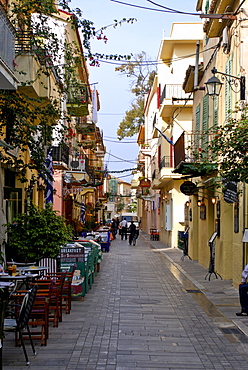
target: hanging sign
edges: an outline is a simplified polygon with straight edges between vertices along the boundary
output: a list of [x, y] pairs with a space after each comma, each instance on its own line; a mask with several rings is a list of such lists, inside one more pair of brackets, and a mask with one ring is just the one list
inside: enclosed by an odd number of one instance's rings
[[224, 201], [226, 201], [228, 203], [234, 203], [238, 201], [237, 184], [236, 182], [232, 181], [231, 181], [224, 184], [225, 188], [223, 194], [224, 192]]
[[151, 184], [151, 181], [148, 179], [141, 179], [139, 185], [139, 186], [143, 188], [143, 187], [150, 188]]
[[192, 195], [197, 192], [197, 188], [196, 184], [192, 183], [194, 182], [189, 181], [185, 181], [180, 187], [180, 190], [183, 194], [188, 195]]

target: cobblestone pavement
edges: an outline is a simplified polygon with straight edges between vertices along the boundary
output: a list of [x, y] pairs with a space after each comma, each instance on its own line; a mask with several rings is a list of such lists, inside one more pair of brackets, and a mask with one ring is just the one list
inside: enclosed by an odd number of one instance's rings
[[[108, 370], [141, 369], [248, 369], [248, 339], [233, 320], [238, 304], [237, 294], [234, 298], [232, 311], [229, 306], [229, 318], [217, 306], [219, 301], [211, 302], [208, 296], [214, 295], [214, 287], [211, 294], [210, 287], [217, 283], [220, 290], [233, 288], [218, 278], [207, 282], [204, 278], [205, 269], [197, 271], [199, 265], [191, 261], [181, 261], [181, 252], [167, 249], [159, 242], [151, 243], [146, 235], [141, 235], [135, 247], [128, 245], [127, 241], [113, 240], [109, 253], [104, 253], [100, 272], [97, 276], [92, 288], [83, 301], [79, 300], [73, 302], [71, 315], [63, 315], [63, 321], [58, 328], [51, 328], [47, 347], [42, 347], [36, 342], [37, 354], [34, 358], [27, 342], [27, 346], [31, 364], [29, 369], [64, 370], [104, 369]], [[21, 348], [14, 348], [13, 338], [9, 335], [4, 342], [3, 361], [5, 369], [27, 369]], [[193, 277], [186, 272], [191, 268]]]

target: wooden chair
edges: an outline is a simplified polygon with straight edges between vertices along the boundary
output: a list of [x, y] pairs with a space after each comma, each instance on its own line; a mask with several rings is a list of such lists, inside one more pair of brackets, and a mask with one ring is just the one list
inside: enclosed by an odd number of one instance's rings
[[[31, 313], [30, 318], [29, 325], [31, 329], [31, 333], [34, 339], [40, 339], [42, 347], [47, 345], [47, 340], [49, 336], [49, 306], [51, 297], [54, 289], [55, 281], [50, 279], [48, 280], [37, 280], [36, 282], [37, 288], [38, 286], [36, 297]], [[23, 291], [18, 291], [14, 297], [17, 301], [22, 294], [23, 296]]]
[[48, 267], [47, 272], [48, 273], [56, 273], [58, 268], [57, 260], [52, 258], [42, 258], [41, 260], [40, 258], [39, 265], [41, 267]]
[[[62, 309], [64, 309], [66, 313], [66, 314], [70, 314], [71, 308], [71, 295], [72, 297], [71, 290], [71, 285], [74, 273], [76, 268], [76, 264], [74, 264], [71, 271], [65, 271], [65, 278], [62, 291]], [[60, 272], [54, 273], [49, 273], [47, 276], [51, 278], [61, 278], [61, 277], [64, 272], [64, 271]]]
[[29, 321], [35, 300], [37, 292], [37, 285], [35, 285], [21, 298], [23, 298], [21, 306], [17, 305], [14, 305], [15, 308], [14, 311], [7, 311], [7, 315], [13, 318], [5, 318], [4, 323], [4, 331], [10, 331], [15, 333], [15, 342], [17, 346], [20, 341], [24, 354], [26, 361], [27, 366], [30, 364], [27, 353], [23, 338], [23, 331], [27, 328], [28, 335], [34, 356], [36, 354], [29, 327]]

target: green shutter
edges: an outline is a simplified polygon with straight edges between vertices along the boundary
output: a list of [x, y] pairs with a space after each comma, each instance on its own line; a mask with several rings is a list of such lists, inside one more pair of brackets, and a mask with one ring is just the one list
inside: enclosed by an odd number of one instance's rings
[[208, 138], [207, 133], [209, 126], [209, 97], [210, 96], [206, 95], [203, 97], [202, 104], [202, 146], [203, 156], [206, 156], [207, 154]]
[[[225, 119], [228, 119], [230, 116], [230, 111], [232, 108], [232, 91], [229, 83], [226, 80], [225, 85]], [[232, 60], [231, 56], [230, 56], [226, 63], [225, 69], [225, 73], [228, 74], [232, 75]]]
[[200, 104], [196, 107], [195, 116], [195, 133], [194, 137], [195, 145], [195, 149], [198, 149], [199, 147], [200, 130]]
[[218, 124], [218, 108], [219, 104], [218, 97], [214, 97], [213, 102], [213, 126], [217, 126]]

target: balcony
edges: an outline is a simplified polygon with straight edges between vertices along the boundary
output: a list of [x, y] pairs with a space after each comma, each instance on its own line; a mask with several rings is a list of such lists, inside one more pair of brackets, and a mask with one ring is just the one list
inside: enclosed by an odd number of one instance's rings
[[77, 84], [77, 85], [69, 87], [69, 90], [67, 100], [67, 110], [69, 115], [76, 117], [80, 117], [89, 115], [88, 104], [89, 103], [88, 92], [86, 84]]
[[[222, 19], [223, 20], [217, 19], [207, 18], [205, 22], [204, 23], [204, 32], [206, 32], [208, 38], [219, 37], [222, 35], [223, 30], [227, 25], [229, 28], [232, 23], [234, 21], [230, 19], [226, 20]], [[229, 11], [232, 15], [235, 10], [234, 3], [235, 5], [235, 0], [221, 0], [217, 2], [215, 1], [217, 0], [211, 0], [210, 3], [208, 11], [209, 14], [219, 14], [228, 13], [227, 8], [231, 9], [231, 13], [229, 9]]]
[[54, 146], [53, 149], [52, 157], [53, 159], [53, 167], [57, 169], [67, 169], [69, 165], [69, 148], [67, 145], [63, 144], [64, 145]]
[[0, 88], [6, 90], [14, 90], [17, 88], [17, 84], [18, 80], [15, 78], [14, 71], [14, 65], [13, 63], [15, 59], [15, 31], [12, 25], [9, 21], [3, 8], [0, 5], [0, 38], [1, 42], [0, 43]]
[[186, 133], [182, 133], [182, 134], [174, 145], [174, 169], [173, 173], [178, 174], [185, 175], [189, 175], [192, 177], [203, 177], [209, 175], [218, 170], [218, 164], [212, 154], [209, 148], [209, 144], [212, 140], [212, 136], [203, 132], [194, 131], [196, 132], [184, 134]]
[[184, 91], [181, 84], [166, 84], [163, 89], [160, 99], [160, 115], [161, 117], [165, 117], [169, 116], [174, 109], [181, 106], [192, 107], [193, 105], [193, 100], [194, 99], [190, 98], [190, 94], [184, 92]]
[[[15, 47], [16, 55], [16, 76], [22, 85], [18, 88], [29, 96], [36, 98], [41, 98], [50, 99], [51, 95], [57, 98], [57, 89], [56, 84], [60, 84], [61, 82], [56, 70], [53, 65], [53, 62], [51, 58], [48, 54], [45, 48], [38, 45], [34, 36], [31, 32], [18, 32], [16, 35], [16, 43]], [[49, 66], [50, 73], [48, 75], [46, 66]]]
[[158, 178], [158, 173], [159, 173], [158, 169], [155, 169], [152, 174], [152, 179], [151, 188], [154, 189], [159, 189], [160, 187], [160, 182]]
[[161, 185], [163, 186], [172, 179], [180, 179], [181, 177], [181, 175], [180, 174], [176, 174], [173, 172], [174, 168], [174, 162], [173, 157], [169, 156], [164, 156], [160, 162], [159, 164], [159, 168], [158, 179]]

